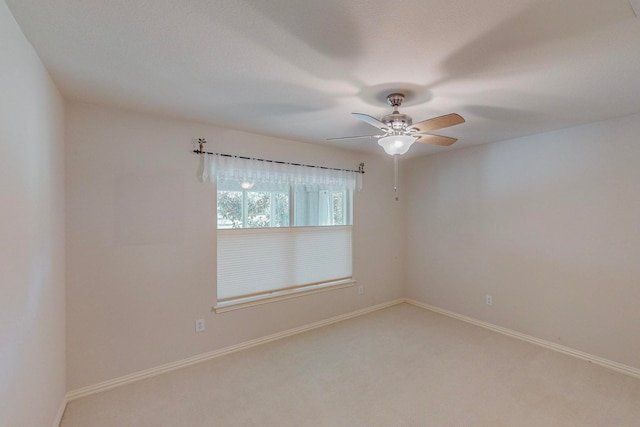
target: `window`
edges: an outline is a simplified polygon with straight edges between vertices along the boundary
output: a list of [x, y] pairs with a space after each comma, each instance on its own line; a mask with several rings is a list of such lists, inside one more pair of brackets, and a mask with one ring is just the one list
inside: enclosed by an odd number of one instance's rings
[[241, 228], [286, 227], [290, 225], [290, 190], [288, 185], [253, 185], [249, 188], [243, 188], [239, 183], [233, 184], [226, 183], [218, 185], [217, 196], [217, 219], [218, 229]]
[[358, 174], [354, 172], [329, 170], [282, 164], [268, 165], [256, 160], [222, 158], [218, 156], [201, 156], [213, 158], [213, 166], [203, 165], [203, 179], [207, 173], [217, 181], [217, 208], [218, 278], [216, 311], [221, 311], [323, 290], [351, 286], [354, 282], [352, 278], [352, 228], [353, 190], [359, 187]]
[[329, 190], [310, 189], [301, 185], [294, 190], [294, 217], [296, 226], [305, 226], [348, 225], [352, 225], [352, 193], [349, 189]]
[[350, 225], [352, 221], [352, 191], [345, 189], [322, 190], [318, 188], [302, 185], [281, 185], [254, 183], [227, 183], [218, 184], [217, 197], [217, 229], [225, 229], [278, 227], [301, 226], [317, 226]]

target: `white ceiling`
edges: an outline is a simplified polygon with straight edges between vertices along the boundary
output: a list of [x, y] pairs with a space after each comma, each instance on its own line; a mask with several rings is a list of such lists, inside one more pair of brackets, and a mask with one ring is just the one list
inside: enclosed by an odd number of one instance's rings
[[[409, 153], [414, 156], [499, 140], [640, 112], [640, 24], [628, 0], [208, 0], [6, 0], [16, 19], [66, 98], [208, 122], [221, 126], [300, 141], [326, 144], [325, 138], [376, 133], [376, 129], [350, 116], [354, 111], [379, 117], [391, 111], [384, 100], [388, 92], [403, 91], [408, 95], [401, 112], [413, 116], [414, 122], [452, 112], [460, 113], [468, 122], [436, 132], [461, 139], [451, 148], [414, 144]], [[342, 147], [383, 151], [373, 140], [352, 140], [339, 143]]]

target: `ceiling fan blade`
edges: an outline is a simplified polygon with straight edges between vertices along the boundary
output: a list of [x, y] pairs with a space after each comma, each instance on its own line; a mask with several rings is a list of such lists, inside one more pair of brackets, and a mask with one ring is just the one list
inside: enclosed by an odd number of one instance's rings
[[352, 115], [361, 120], [375, 127], [384, 131], [388, 131], [388, 128], [384, 123], [377, 119], [369, 115], [364, 114], [360, 113], [352, 113]]
[[364, 135], [360, 136], [353, 136], [345, 137], [329, 138], [325, 140], [327, 141], [346, 140], [350, 139], [369, 138], [367, 139], [375, 138], [379, 138], [383, 136], [384, 135]]
[[424, 132], [431, 131], [452, 126], [466, 122], [459, 114], [453, 113], [449, 114], [434, 118], [425, 120], [414, 124], [407, 129], [411, 131]]
[[417, 143], [418, 142], [437, 145], [442, 146], [449, 146], [456, 142], [458, 139], [444, 136], [427, 134], [421, 134], [419, 135], [413, 135], [416, 139]]

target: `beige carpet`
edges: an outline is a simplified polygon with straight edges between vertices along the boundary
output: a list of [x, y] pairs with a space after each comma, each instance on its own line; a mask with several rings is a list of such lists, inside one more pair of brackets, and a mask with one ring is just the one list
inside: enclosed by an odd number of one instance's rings
[[360, 317], [74, 401], [69, 402], [61, 427], [150, 426], [442, 426], [640, 426], [640, 380], [579, 360], [406, 304], [402, 304]]

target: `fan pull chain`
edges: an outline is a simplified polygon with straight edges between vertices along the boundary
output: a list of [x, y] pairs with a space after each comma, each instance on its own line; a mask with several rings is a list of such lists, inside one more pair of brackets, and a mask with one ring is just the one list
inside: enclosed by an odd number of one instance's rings
[[399, 156], [400, 155], [396, 154], [392, 157], [394, 157], [394, 184], [395, 200], [397, 201], [399, 200], [398, 193], [398, 160]]

